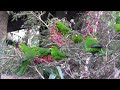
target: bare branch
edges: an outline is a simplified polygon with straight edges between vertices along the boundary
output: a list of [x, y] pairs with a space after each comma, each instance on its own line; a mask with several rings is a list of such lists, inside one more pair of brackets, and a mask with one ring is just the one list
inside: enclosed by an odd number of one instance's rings
[[37, 72], [38, 72], [39, 76], [43, 79], [45, 79], [40, 72], [40, 70], [39, 72], [36, 66], [34, 67]]
[[41, 15], [45, 14], [44, 13], [43, 14], [41, 10], [41, 13], [38, 17], [32, 10], [30, 13], [37, 18], [49, 29], [48, 25], [41, 19]]

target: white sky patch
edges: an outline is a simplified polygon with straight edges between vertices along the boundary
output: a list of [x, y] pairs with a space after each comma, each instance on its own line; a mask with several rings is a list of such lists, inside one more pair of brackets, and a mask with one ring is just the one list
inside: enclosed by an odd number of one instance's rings
[[[23, 28], [23, 30], [16, 31], [9, 33], [8, 34], [8, 39], [12, 39], [14, 41], [18, 41], [20, 38], [21, 36], [21, 40], [25, 35], [25, 31], [26, 32]], [[13, 33], [13, 37], [12, 35]]]

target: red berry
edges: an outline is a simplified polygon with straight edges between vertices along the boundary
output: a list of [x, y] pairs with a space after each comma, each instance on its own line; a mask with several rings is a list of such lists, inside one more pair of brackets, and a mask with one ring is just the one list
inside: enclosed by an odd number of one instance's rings
[[38, 62], [36, 63], [40, 63], [39, 64], [43, 61], [41, 59], [36, 61]]
[[91, 26], [89, 29], [90, 34], [91, 33], [93, 32], [93, 28]]
[[84, 37], [90, 36], [89, 35], [89, 34], [85, 34]]
[[47, 60], [50, 61], [52, 61], [52, 56], [50, 55], [49, 54]]
[[42, 59], [46, 61], [47, 59], [47, 57], [43, 57]]
[[37, 63], [37, 60], [34, 60], [34, 63]]
[[90, 24], [89, 23], [89, 21], [86, 21], [86, 25]]

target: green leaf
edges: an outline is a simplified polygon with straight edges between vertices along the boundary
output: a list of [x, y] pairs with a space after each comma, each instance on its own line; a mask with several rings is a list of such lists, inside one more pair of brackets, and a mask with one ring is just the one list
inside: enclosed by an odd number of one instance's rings
[[62, 79], [64, 79], [61, 68], [58, 66], [56, 66], [56, 67], [61, 78]]

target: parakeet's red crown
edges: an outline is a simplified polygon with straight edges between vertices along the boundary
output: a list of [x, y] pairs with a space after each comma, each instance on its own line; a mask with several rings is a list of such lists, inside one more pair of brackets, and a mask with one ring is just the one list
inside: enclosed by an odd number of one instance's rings
[[91, 37], [95, 38], [95, 36], [91, 34], [85, 34], [84, 37], [85, 38], [88, 36], [93, 36]]
[[84, 37], [86, 38], [88, 36], [92, 36], [89, 34], [85, 34]]
[[52, 45], [49, 47], [52, 48]]

